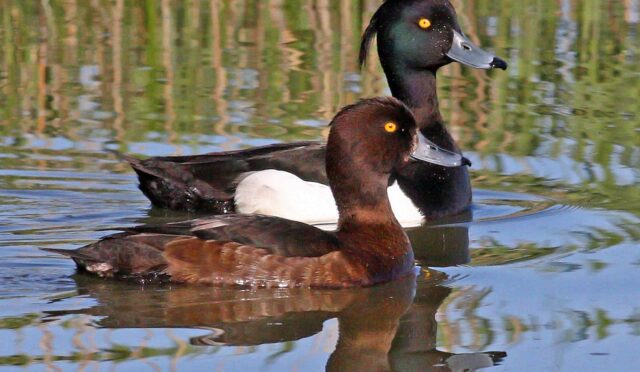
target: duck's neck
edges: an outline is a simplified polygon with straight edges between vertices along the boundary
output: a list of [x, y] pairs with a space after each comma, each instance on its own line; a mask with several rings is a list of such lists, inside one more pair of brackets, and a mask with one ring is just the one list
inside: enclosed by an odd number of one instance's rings
[[338, 208], [340, 217], [338, 226], [340, 231], [347, 231], [356, 226], [361, 225], [399, 225], [393, 213], [387, 194], [388, 182], [384, 182], [378, 177], [368, 177], [365, 175], [360, 175], [357, 182], [352, 182], [345, 176], [338, 185], [332, 185], [332, 189]]
[[387, 75], [390, 88], [393, 96], [404, 102], [413, 112], [422, 134], [439, 146], [448, 150], [459, 152], [459, 148], [445, 126], [439, 109], [437, 93], [436, 78], [437, 69], [426, 69], [422, 70], [408, 69], [402, 69], [395, 66], [386, 66], [385, 71]]
[[392, 261], [401, 257], [405, 257], [413, 252], [407, 236], [393, 213], [387, 193], [388, 181], [381, 182], [380, 178], [363, 179], [358, 176], [358, 181], [351, 184], [345, 179], [338, 186], [332, 185], [333, 190], [339, 212], [338, 230], [337, 235], [344, 244], [343, 249], [353, 251], [359, 256], [394, 257]]
[[[394, 216], [386, 192], [387, 187], [384, 183], [377, 192], [380, 197], [377, 202], [361, 205], [339, 205], [340, 216], [336, 235], [341, 245], [341, 251], [345, 253], [353, 263], [360, 263], [368, 274], [368, 283], [373, 284], [393, 280], [409, 273], [414, 265], [414, 256], [411, 244], [406, 234]], [[366, 202], [364, 199], [359, 202]]]
[[352, 146], [344, 145], [339, 135], [332, 131], [329, 137], [326, 154], [326, 166], [331, 188], [339, 213], [338, 229], [336, 235], [344, 255], [353, 263], [366, 271], [366, 282], [372, 284], [395, 279], [412, 271], [414, 257], [410, 241], [394, 215], [389, 200], [387, 190], [391, 176], [386, 171], [378, 169], [380, 164], [360, 164], [358, 154], [353, 154]]
[[388, 200], [384, 202], [376, 205], [356, 206], [341, 209], [338, 225], [338, 230], [342, 232], [347, 232], [356, 231], [365, 226], [388, 226], [393, 229], [399, 231], [403, 231], [394, 215]]
[[403, 70], [395, 68], [386, 68], [385, 71], [387, 73], [388, 81], [393, 96], [401, 100], [413, 111], [420, 129], [425, 129], [428, 127], [436, 125], [442, 125], [442, 117], [439, 111], [436, 81], [436, 74], [437, 70]]

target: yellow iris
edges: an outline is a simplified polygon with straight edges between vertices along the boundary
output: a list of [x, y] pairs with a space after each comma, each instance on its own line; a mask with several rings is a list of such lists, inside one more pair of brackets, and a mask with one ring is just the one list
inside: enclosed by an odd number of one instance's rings
[[419, 27], [426, 30], [427, 29], [431, 27], [431, 22], [429, 19], [425, 18], [421, 18], [418, 23]]
[[396, 132], [397, 128], [397, 124], [393, 122], [390, 122], [386, 123], [384, 128], [386, 132], [391, 133], [392, 133]]

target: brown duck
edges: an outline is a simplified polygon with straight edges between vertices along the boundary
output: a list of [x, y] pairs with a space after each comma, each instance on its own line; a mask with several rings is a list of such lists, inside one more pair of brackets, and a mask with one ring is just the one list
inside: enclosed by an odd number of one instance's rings
[[387, 194], [387, 187], [404, 168], [421, 161], [430, 150], [419, 132], [412, 112], [396, 98], [373, 98], [345, 107], [332, 120], [326, 154], [326, 170], [340, 215], [337, 232], [327, 232], [299, 222], [269, 216], [227, 215], [164, 225], [135, 227], [74, 251], [46, 249], [73, 258], [80, 270], [106, 277], [160, 278], [174, 282], [263, 287], [317, 287], [336, 288], [372, 285], [393, 280], [411, 273], [414, 268], [414, 256], [410, 242], [393, 214]]

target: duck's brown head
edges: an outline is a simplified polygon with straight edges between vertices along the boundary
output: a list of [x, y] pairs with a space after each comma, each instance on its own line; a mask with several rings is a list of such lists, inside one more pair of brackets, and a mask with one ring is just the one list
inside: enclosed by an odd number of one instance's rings
[[420, 145], [416, 132], [416, 122], [412, 113], [402, 102], [391, 97], [362, 100], [358, 103], [343, 108], [333, 119], [327, 145], [326, 165], [328, 178], [341, 216], [357, 210], [384, 210], [388, 206], [387, 189], [397, 171], [413, 160], [412, 155], [416, 153]]
[[416, 123], [412, 113], [404, 104], [392, 97], [365, 99], [357, 103], [343, 108], [334, 118], [331, 123], [331, 128], [327, 145], [327, 174], [335, 194], [341, 190], [339, 186], [346, 183], [362, 185], [362, 190], [368, 190], [370, 185], [381, 185], [386, 187], [394, 170], [410, 160], [410, 155], [416, 143]]

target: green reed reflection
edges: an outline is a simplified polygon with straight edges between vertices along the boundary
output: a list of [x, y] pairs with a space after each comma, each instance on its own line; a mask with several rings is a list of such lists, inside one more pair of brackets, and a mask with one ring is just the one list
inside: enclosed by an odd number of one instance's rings
[[[308, 2], [275, 2], [253, 1], [243, 4], [232, 1], [169, 1], [119, 2], [45, 2], [43, 6], [17, 1], [0, 3], [4, 24], [2, 38], [5, 52], [2, 69], [5, 81], [2, 117], [8, 126], [23, 131], [44, 131], [48, 125], [61, 126], [64, 133], [69, 122], [84, 114], [79, 99], [84, 95], [97, 105], [92, 119], [103, 121], [123, 141], [138, 139], [150, 130], [167, 131], [169, 140], [178, 133], [217, 133], [230, 136], [239, 131], [258, 137], [278, 138], [284, 140], [318, 136], [319, 130], [300, 127], [295, 118], [328, 120], [340, 105], [356, 99], [355, 94], [343, 97], [344, 72], [358, 72], [355, 49], [364, 21], [376, 7], [376, 2], [335, 2], [319, 6]], [[20, 122], [26, 113], [28, 118], [41, 120], [37, 123]], [[95, 111], [103, 111], [104, 117], [95, 117]], [[32, 28], [32, 24], [43, 24], [41, 28]]]
[[[362, 97], [383, 94], [386, 83], [375, 61], [361, 74], [356, 59], [360, 33], [379, 0], [337, 1], [302, 0], [241, 2], [216, 0], [168, 1], [5, 1], [0, 4], [0, 123], [0, 135], [18, 140], [27, 133], [46, 137], [62, 136], [73, 141], [99, 135], [112, 139], [125, 152], [130, 144], [152, 142], [188, 146], [209, 143], [225, 149], [248, 145], [239, 138], [285, 141], [320, 138], [331, 115], [341, 106]], [[444, 113], [466, 152], [475, 151], [481, 159], [493, 159], [496, 164], [476, 173], [476, 186], [523, 191], [533, 183], [526, 176], [549, 178], [562, 200], [578, 204], [596, 201], [597, 205], [639, 213], [640, 201], [637, 184], [640, 135], [640, 107], [635, 102], [640, 93], [638, 25], [632, 2], [590, 1], [502, 1], [490, 2], [454, 2], [467, 33], [482, 44], [509, 58], [511, 67], [507, 73], [488, 73], [452, 66], [443, 73], [440, 96]], [[575, 180], [558, 180], [535, 169], [531, 162], [551, 158], [556, 169], [564, 164], [575, 173]], [[523, 171], [504, 171], [504, 160], [494, 157], [508, 155], [508, 161], [525, 163]]]
[[[640, 142], [640, 109], [634, 102], [639, 93], [638, 62], [637, 23], [630, 23], [631, 3], [595, 1], [565, 1], [560, 3], [526, 1], [520, 2], [500, 2], [497, 8], [484, 1], [471, 8], [464, 8], [463, 12], [484, 43], [496, 41], [496, 47], [512, 57], [510, 76], [495, 73], [484, 85], [473, 71], [461, 70], [462, 79], [477, 80], [450, 97], [462, 107], [451, 107], [465, 114], [450, 113], [454, 124], [467, 124], [464, 134], [460, 136], [465, 148], [474, 148], [485, 156], [500, 153], [507, 153], [517, 157], [571, 157], [573, 169], [585, 168], [580, 180], [566, 187], [566, 195], [561, 199], [581, 204], [586, 202], [600, 204], [615, 208], [637, 212], [640, 207], [637, 182], [638, 146]], [[519, 188], [533, 182], [511, 178], [507, 182]], [[494, 27], [497, 37], [483, 37], [482, 31]], [[492, 176], [486, 178], [492, 186], [506, 181], [501, 179], [491, 181]], [[631, 170], [624, 181], [619, 168]], [[484, 109], [487, 100], [491, 100], [492, 106]], [[452, 80], [452, 86], [464, 84]], [[472, 104], [471, 109], [464, 107], [465, 103]]]
[[620, 326], [632, 333], [636, 333], [640, 324], [640, 314], [637, 309], [627, 316], [618, 318], [604, 310], [596, 309], [590, 312], [568, 309], [558, 316], [556, 321], [552, 324], [545, 324], [539, 319], [522, 317], [516, 314], [509, 314], [502, 317], [500, 324], [496, 324], [478, 314], [481, 310], [483, 302], [491, 293], [491, 289], [481, 289], [473, 287], [464, 287], [456, 290], [448, 297], [441, 307], [442, 318], [438, 323], [439, 344], [448, 349], [463, 345], [470, 350], [483, 350], [494, 343], [498, 342], [497, 338], [503, 338], [502, 342], [509, 344], [518, 344], [528, 335], [537, 333], [545, 327], [555, 329], [563, 342], [576, 342], [588, 339], [590, 333], [594, 333], [599, 341], [605, 339], [613, 333], [609, 330], [615, 326]]
[[[390, 353], [392, 366], [403, 366], [403, 358], [420, 360], [420, 355], [433, 363], [449, 354], [445, 351], [463, 348], [470, 352], [481, 352], [497, 343], [516, 345], [546, 329], [552, 329], [562, 342], [573, 343], [585, 340], [593, 333], [599, 341], [608, 338], [617, 326], [637, 335], [640, 324], [638, 308], [627, 316], [618, 316], [596, 307], [589, 312], [568, 308], [558, 314], [553, 323], [517, 314], [506, 314], [496, 320], [483, 317], [482, 310], [492, 289], [470, 286], [451, 289], [437, 284], [442, 278], [438, 272], [427, 272], [425, 280], [420, 280], [413, 298], [413, 279], [384, 287], [354, 291], [231, 291], [183, 286], [174, 288], [139, 288], [135, 284], [111, 282], [79, 275], [75, 277], [80, 293], [96, 300], [89, 308], [29, 314], [19, 317], [0, 319], [0, 331], [9, 330], [16, 333], [13, 339], [18, 339], [22, 329], [35, 326], [42, 334], [37, 349], [27, 354], [0, 355], [0, 366], [51, 365], [56, 362], [69, 361], [88, 367], [97, 362], [121, 363], [160, 357], [170, 359], [172, 363], [198, 356], [221, 354], [224, 345], [235, 348], [235, 354], [250, 353], [266, 343], [274, 343], [269, 361], [296, 350], [297, 340], [322, 331], [322, 322], [337, 315], [341, 321], [352, 325], [339, 332], [343, 335], [356, 334], [353, 340], [367, 340], [371, 338], [383, 343], [392, 341], [382, 332], [372, 331], [372, 319], [387, 319], [379, 313], [393, 312], [390, 331], [395, 338]], [[134, 328], [145, 327], [148, 334], [141, 333], [135, 338], [142, 338], [137, 346], [120, 343], [112, 338], [119, 328]], [[170, 328], [201, 327], [204, 335], [189, 339], [174, 333]], [[73, 342], [68, 352], [52, 345], [69, 337]], [[57, 300], [77, 301], [77, 291], [56, 296]], [[154, 340], [170, 338], [172, 346], [154, 346]], [[385, 300], [393, 295], [398, 304]], [[29, 334], [25, 340], [32, 342], [35, 335]], [[346, 310], [353, 306], [356, 316]], [[349, 358], [336, 352], [336, 358]], [[332, 345], [324, 345], [325, 349], [332, 350]], [[316, 342], [332, 342], [321, 338]], [[374, 302], [380, 307], [368, 307]]]

